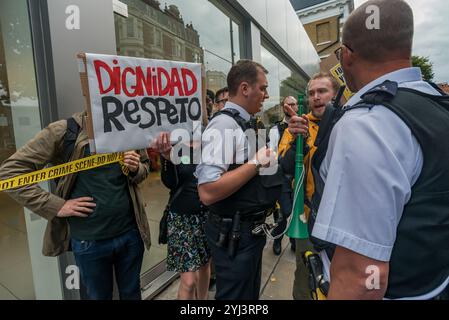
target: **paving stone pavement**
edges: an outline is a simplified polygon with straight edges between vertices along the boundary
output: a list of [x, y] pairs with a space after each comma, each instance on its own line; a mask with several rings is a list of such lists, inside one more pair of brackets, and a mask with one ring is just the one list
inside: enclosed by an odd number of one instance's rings
[[[294, 274], [296, 268], [295, 255], [291, 249], [289, 239], [284, 236], [282, 243], [282, 251], [280, 256], [274, 255], [272, 248], [273, 241], [268, 239], [264, 249], [263, 256], [261, 292], [260, 299], [263, 300], [292, 300], [292, 293]], [[158, 300], [172, 300], [176, 299], [179, 285], [179, 278], [178, 278], [158, 295], [153, 299]], [[210, 290], [209, 299], [214, 299], [215, 292]]]

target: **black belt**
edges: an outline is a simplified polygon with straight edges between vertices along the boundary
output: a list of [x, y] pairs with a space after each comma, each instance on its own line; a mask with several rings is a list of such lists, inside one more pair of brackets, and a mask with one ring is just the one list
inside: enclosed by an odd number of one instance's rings
[[267, 212], [265, 209], [264, 211], [260, 211], [252, 213], [248, 213], [241, 216], [241, 221], [255, 222], [259, 222], [260, 221], [264, 222], [266, 217]]
[[[266, 217], [266, 211], [260, 211], [252, 213], [247, 213], [241, 216], [240, 219], [243, 222], [249, 222], [253, 223], [258, 222], [264, 222]], [[222, 216], [215, 213], [209, 212], [209, 219], [210, 219], [214, 222], [220, 223], [221, 222], [223, 218], [228, 218], [232, 219], [234, 217], [232, 216]]]

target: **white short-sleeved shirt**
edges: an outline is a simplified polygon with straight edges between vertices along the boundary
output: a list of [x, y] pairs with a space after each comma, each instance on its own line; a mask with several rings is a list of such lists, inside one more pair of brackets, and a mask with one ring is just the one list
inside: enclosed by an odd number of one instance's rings
[[[420, 174], [423, 163], [423, 155], [419, 144], [406, 124], [395, 114], [386, 107], [379, 105], [370, 109], [364, 108], [349, 110], [338, 122], [332, 131], [326, 156], [320, 168], [320, 174], [326, 183], [312, 235], [317, 238], [327, 241], [373, 259], [383, 261], [389, 261], [396, 238], [396, 232], [404, 207], [410, 199], [412, 187]], [[346, 106], [351, 106], [360, 101], [363, 94], [387, 80], [397, 82], [400, 87], [406, 87], [432, 94], [440, 94], [431, 86], [422, 80], [420, 68], [406, 68], [385, 75], [368, 84], [349, 100]], [[329, 261], [325, 258], [325, 273], [329, 276]]]
[[[229, 169], [229, 164], [238, 162], [242, 163], [245, 159], [245, 154], [248, 150], [248, 146], [246, 142], [246, 136], [237, 123], [233, 118], [227, 115], [219, 115], [211, 120], [202, 136], [202, 156], [201, 161], [196, 170], [196, 175], [198, 178], [198, 185], [216, 181]], [[223, 109], [233, 109], [237, 110], [242, 118], [247, 121], [250, 119], [250, 114], [242, 107], [234, 103], [228, 101]]]
[[[273, 126], [269, 132], [270, 144], [269, 143], [270, 148], [274, 150], [277, 154], [278, 151], [279, 143], [282, 138], [282, 136], [279, 132], [279, 130], [278, 125], [274, 126]], [[283, 123], [287, 123], [288, 125], [288, 121], [284, 116], [284, 119], [282, 121]]]

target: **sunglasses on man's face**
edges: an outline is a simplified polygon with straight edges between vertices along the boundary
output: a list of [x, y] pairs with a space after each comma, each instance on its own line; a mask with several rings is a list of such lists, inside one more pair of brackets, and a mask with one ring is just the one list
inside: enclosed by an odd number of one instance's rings
[[334, 51], [334, 53], [338, 61], [341, 61], [341, 55], [343, 46], [347, 48], [349, 51], [353, 52], [355, 51], [348, 46], [349, 45], [342, 44], [342, 46], [341, 46]]
[[229, 100], [227, 99], [220, 99], [222, 100], [217, 100], [216, 103], [219, 104], [223, 103], [224, 104]]

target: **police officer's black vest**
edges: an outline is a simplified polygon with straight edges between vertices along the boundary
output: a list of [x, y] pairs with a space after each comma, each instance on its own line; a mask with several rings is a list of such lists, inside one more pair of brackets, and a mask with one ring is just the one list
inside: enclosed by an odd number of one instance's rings
[[[412, 188], [411, 198], [405, 207], [397, 229], [397, 235], [390, 260], [388, 286], [385, 298], [395, 298], [419, 296], [430, 292], [444, 282], [449, 276], [449, 138], [449, 96], [436, 96], [405, 88], [398, 88], [397, 83], [388, 81], [363, 94], [361, 102], [344, 110], [334, 107], [328, 109], [321, 122], [320, 131], [317, 138], [317, 150], [312, 161], [312, 168], [315, 184], [315, 193], [312, 198], [312, 212], [308, 227], [312, 230], [325, 184], [319, 175], [319, 169], [326, 152], [331, 130], [335, 124], [347, 110], [358, 108], [371, 108], [377, 105], [383, 105], [395, 113], [410, 129], [420, 145], [423, 153], [423, 167], [418, 179]], [[312, 241], [318, 250], [325, 250], [331, 259], [335, 246], [312, 237]]]
[[[239, 211], [242, 217], [248, 214], [262, 211], [273, 207], [280, 194], [282, 180], [281, 182], [280, 170], [274, 175], [257, 175], [251, 179], [242, 187], [230, 196], [225, 199], [208, 206], [210, 212], [225, 217], [232, 217]], [[223, 109], [215, 114], [214, 117], [221, 115], [226, 115], [234, 119], [244, 132], [248, 129], [252, 129], [257, 130], [257, 123], [254, 121], [247, 121], [242, 118], [237, 110], [233, 109]], [[228, 171], [238, 168], [242, 164], [230, 164]]]
[[279, 137], [278, 146], [281, 141], [284, 133], [284, 132], [288, 127], [288, 123], [287, 123], [282, 120], [275, 123], [272, 128], [276, 128], [278, 131]]

